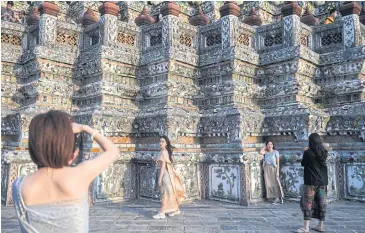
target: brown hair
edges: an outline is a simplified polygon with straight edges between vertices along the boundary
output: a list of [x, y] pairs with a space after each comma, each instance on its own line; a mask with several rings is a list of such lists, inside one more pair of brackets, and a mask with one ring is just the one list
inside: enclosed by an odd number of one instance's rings
[[166, 142], [166, 148], [168, 152], [170, 161], [172, 164], [173, 160], [172, 156], [173, 150], [173, 148], [169, 139], [166, 135], [164, 135], [160, 137], [160, 139], [163, 138]]
[[49, 112], [37, 115], [31, 120], [29, 128], [29, 137], [28, 146], [30, 155], [33, 162], [40, 168], [44, 167], [61, 168], [68, 165], [69, 160], [72, 158], [75, 138], [72, 129], [71, 123], [73, 121], [70, 115], [64, 112], [56, 110], [51, 110]]

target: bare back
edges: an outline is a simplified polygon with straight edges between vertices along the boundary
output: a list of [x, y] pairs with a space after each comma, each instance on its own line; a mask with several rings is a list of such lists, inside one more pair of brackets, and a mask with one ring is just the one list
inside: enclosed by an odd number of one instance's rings
[[87, 195], [89, 185], [85, 182], [81, 181], [77, 178], [76, 169], [69, 167], [65, 167], [58, 169], [53, 169], [43, 168], [28, 176], [24, 180], [21, 194], [23, 198], [25, 205], [29, 206], [47, 204], [52, 203], [66, 201], [74, 199], [81, 199]]
[[[88, 187], [92, 181], [118, 158], [119, 154], [119, 150], [112, 142], [97, 131], [86, 125], [82, 125], [72, 122], [70, 115], [57, 111], [52, 110], [47, 113], [37, 115], [32, 120], [29, 127], [29, 145], [32, 161], [43, 168], [25, 177], [20, 177], [13, 182], [12, 189], [12, 195], [15, 208], [22, 232], [50, 232], [61, 233], [68, 232], [73, 233], [80, 232], [88, 232], [89, 222], [89, 207], [87, 199]], [[74, 167], [70, 167], [79, 152], [76, 148], [81, 146], [74, 138], [81, 133], [86, 133], [91, 135], [91, 141], [95, 140], [104, 152], [97, 156], [82, 162]]]

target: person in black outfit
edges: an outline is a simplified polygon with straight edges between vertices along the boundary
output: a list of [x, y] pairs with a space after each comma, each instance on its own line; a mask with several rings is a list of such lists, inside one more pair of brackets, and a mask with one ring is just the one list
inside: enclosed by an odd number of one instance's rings
[[326, 203], [328, 179], [328, 172], [326, 162], [328, 156], [328, 152], [324, 147], [321, 140], [319, 135], [316, 133], [312, 133], [309, 137], [309, 149], [305, 150], [303, 156], [301, 164], [304, 168], [304, 181], [303, 192], [300, 203], [301, 209], [304, 215], [304, 228], [298, 229], [297, 232], [305, 233], [309, 231], [309, 227], [311, 218], [316, 218], [319, 220], [319, 224], [313, 230], [320, 232], [323, 232], [323, 224], [325, 220], [326, 210]]

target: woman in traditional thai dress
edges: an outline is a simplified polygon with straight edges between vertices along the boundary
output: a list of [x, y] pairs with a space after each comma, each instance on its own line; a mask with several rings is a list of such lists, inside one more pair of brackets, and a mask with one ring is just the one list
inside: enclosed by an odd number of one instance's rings
[[[46, 113], [40, 114], [35, 117], [30, 121], [28, 146], [31, 159], [39, 169], [30, 175], [17, 178], [14, 182], [12, 188], [12, 194], [14, 205], [22, 233], [47, 233], [51, 232], [56, 233], [85, 233], [89, 232], [89, 216], [88, 193], [89, 187], [91, 183], [97, 176], [117, 159], [119, 154], [119, 149], [108, 139], [103, 136], [97, 131], [86, 125], [82, 125], [73, 123], [71, 116], [65, 112], [52, 110]], [[80, 142], [77, 137], [80, 133], [91, 134], [91, 141], [95, 140], [104, 151], [93, 159], [82, 162], [75, 166], [71, 166], [77, 157], [79, 152]]]
[[279, 173], [280, 169], [279, 170], [280, 163], [279, 152], [275, 149], [273, 141], [267, 141], [266, 146], [261, 149], [260, 154], [264, 156], [263, 160], [264, 178], [266, 191], [267, 199], [274, 199], [273, 205], [279, 204], [283, 204], [283, 198], [284, 196], [279, 177]]
[[179, 205], [183, 198], [184, 194], [182, 184], [180, 179], [175, 172], [172, 164], [173, 160], [172, 155], [172, 147], [170, 141], [167, 136], [162, 136], [160, 139], [160, 145], [161, 151], [159, 156], [156, 161], [159, 168], [160, 166], [160, 171], [158, 181], [158, 186], [160, 190], [161, 200], [161, 208], [158, 214], [154, 215], [153, 218], [158, 219], [166, 218], [166, 212], [170, 216], [174, 216], [180, 214]]
[[303, 191], [300, 204], [304, 217], [304, 228], [297, 229], [297, 232], [302, 233], [309, 232], [309, 227], [311, 218], [317, 218], [319, 221], [318, 225], [312, 229], [319, 232], [323, 232], [323, 225], [325, 220], [326, 210], [326, 203], [328, 179], [328, 172], [326, 162], [328, 156], [328, 152], [324, 147], [321, 141], [320, 136], [316, 133], [312, 133], [309, 137], [309, 149], [305, 150], [303, 156], [301, 164], [304, 168], [304, 180]]

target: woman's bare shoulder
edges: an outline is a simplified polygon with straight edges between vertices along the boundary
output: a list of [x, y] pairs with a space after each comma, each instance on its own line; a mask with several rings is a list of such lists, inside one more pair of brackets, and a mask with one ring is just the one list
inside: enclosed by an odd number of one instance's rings
[[171, 161], [169, 159], [169, 154], [167, 150], [162, 150], [160, 153], [161, 159], [166, 162], [167, 162]]

